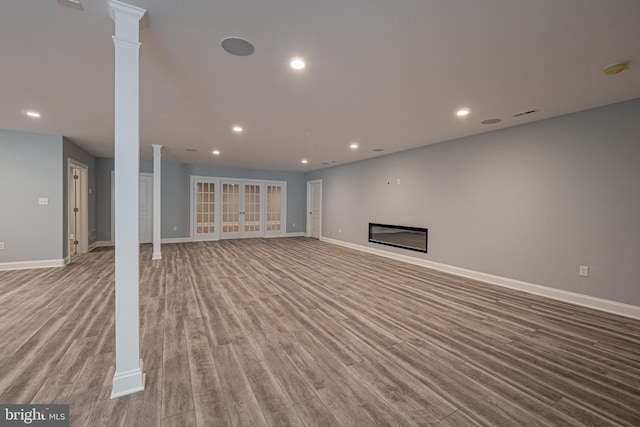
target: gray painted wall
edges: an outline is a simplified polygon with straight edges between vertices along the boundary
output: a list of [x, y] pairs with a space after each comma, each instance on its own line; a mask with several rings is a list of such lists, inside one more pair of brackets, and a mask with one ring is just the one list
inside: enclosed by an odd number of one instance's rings
[[[305, 180], [323, 179], [323, 236], [550, 287], [640, 306], [640, 194], [640, 99], [632, 101], [428, 146], [413, 150], [305, 174]], [[367, 243], [368, 222], [409, 225], [429, 228], [429, 253], [425, 254]], [[589, 265], [589, 277], [578, 276], [579, 265]]]
[[[303, 174], [298, 172], [280, 172], [224, 167], [210, 165], [184, 164], [171, 161], [162, 160], [162, 223], [161, 234], [162, 238], [182, 238], [189, 237], [190, 231], [190, 179], [191, 175], [216, 177], [279, 180], [287, 182], [287, 232], [299, 232], [304, 230], [305, 190]], [[111, 210], [110, 185], [110, 175], [114, 166], [113, 159], [98, 158], [97, 163], [97, 209], [98, 241], [109, 241], [111, 232], [110, 214]], [[153, 161], [141, 160], [140, 172], [153, 173]], [[172, 230], [175, 225], [177, 230]]]
[[62, 171], [63, 179], [63, 233], [62, 235], [63, 251], [65, 258], [68, 254], [68, 246], [67, 242], [68, 230], [68, 170], [68, 159], [70, 158], [83, 164], [88, 167], [88, 229], [89, 233], [88, 238], [88, 243], [90, 244], [97, 241], [97, 237], [91, 238], [91, 231], [97, 228], [96, 202], [96, 158], [92, 155], [71, 142], [65, 137], [63, 137]]
[[[59, 260], [63, 258], [63, 251], [61, 239], [63, 232], [63, 184], [61, 164], [62, 154], [62, 136], [56, 136], [4, 130], [0, 130], [0, 241], [5, 242], [5, 249], [0, 251], [0, 262], [13, 262], [43, 260]], [[38, 198], [48, 198], [49, 205], [43, 206], [38, 204]]]

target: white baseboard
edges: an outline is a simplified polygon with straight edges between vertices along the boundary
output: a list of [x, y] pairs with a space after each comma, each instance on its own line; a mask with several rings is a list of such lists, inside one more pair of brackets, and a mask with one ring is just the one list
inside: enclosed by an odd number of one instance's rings
[[43, 260], [26, 261], [12, 262], [6, 262], [0, 263], [0, 271], [12, 270], [31, 269], [61, 267], [69, 263], [71, 258], [67, 257], [63, 259]]
[[90, 252], [94, 250], [97, 246], [97, 242], [98, 244], [97, 240], [96, 242], [94, 242], [90, 244], [89, 244], [88, 248], [88, 252]]
[[304, 237], [305, 235], [305, 233], [303, 232], [289, 232], [283, 237]]
[[92, 245], [95, 245], [94, 248], [99, 247], [109, 247], [114, 246], [114, 242], [110, 241], [97, 241]]
[[141, 359], [139, 368], [132, 370], [119, 373], [117, 371], [114, 376], [112, 387], [111, 399], [135, 393], [144, 390], [145, 382], [145, 375], [143, 372], [143, 364]]
[[169, 243], [169, 244], [174, 243], [184, 243], [193, 242], [193, 239], [190, 237], [180, 237], [178, 238], [162, 238], [161, 241], [162, 244]]
[[358, 250], [396, 260], [437, 270], [505, 287], [551, 298], [566, 302], [636, 319], [640, 319], [640, 307], [568, 291], [561, 290], [485, 273], [404, 255], [329, 238], [321, 237], [321, 241]]

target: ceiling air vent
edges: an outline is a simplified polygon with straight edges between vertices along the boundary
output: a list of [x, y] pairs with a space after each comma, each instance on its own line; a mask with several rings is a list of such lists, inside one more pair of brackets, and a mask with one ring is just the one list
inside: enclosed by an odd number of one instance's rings
[[537, 109], [534, 109], [530, 110], [514, 114], [513, 113], [513, 117], [519, 117], [531, 114], [538, 112], [538, 110]]
[[83, 11], [83, 8], [79, 0], [56, 0], [59, 5], [82, 11]]

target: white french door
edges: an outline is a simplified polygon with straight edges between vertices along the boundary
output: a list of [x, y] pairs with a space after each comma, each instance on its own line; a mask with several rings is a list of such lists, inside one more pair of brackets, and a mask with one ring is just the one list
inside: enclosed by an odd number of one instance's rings
[[216, 223], [217, 213], [217, 196], [218, 182], [214, 180], [202, 180], [195, 183], [194, 190], [195, 215], [194, 240], [215, 240], [219, 238], [218, 228]]
[[240, 184], [231, 182], [222, 182], [221, 185], [222, 190], [221, 219], [221, 238], [236, 238], [241, 237], [241, 226], [240, 222], [241, 218], [241, 213]]
[[242, 237], [259, 237], [263, 235], [262, 206], [262, 183], [242, 183], [243, 196], [242, 199], [243, 201], [241, 217], [240, 216], [241, 223]]
[[266, 183], [265, 196], [266, 196], [265, 205], [265, 235], [272, 236], [283, 235], [285, 226], [284, 218], [285, 206], [285, 188], [282, 184], [276, 183]]
[[285, 234], [286, 182], [197, 177], [192, 177], [193, 190], [192, 199], [192, 231], [194, 240], [209, 240], [274, 236], [280, 236]]
[[262, 222], [261, 193], [262, 183], [249, 183], [233, 181], [221, 181], [222, 193], [222, 217], [221, 238], [239, 238], [258, 237], [262, 236]]

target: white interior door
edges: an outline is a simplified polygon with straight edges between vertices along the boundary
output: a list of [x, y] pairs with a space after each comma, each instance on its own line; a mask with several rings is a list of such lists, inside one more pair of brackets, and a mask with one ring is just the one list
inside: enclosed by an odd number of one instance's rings
[[68, 187], [67, 198], [68, 204], [67, 208], [68, 240], [68, 253], [70, 257], [76, 254], [88, 252], [88, 167], [85, 165], [72, 159], [68, 159]]
[[139, 243], [152, 243], [153, 239], [153, 174], [140, 174], [139, 185]]
[[[139, 243], [152, 243], [153, 239], [153, 174], [147, 173], [141, 173], [139, 177]], [[115, 243], [115, 176], [114, 171], [111, 171], [111, 242]]]
[[79, 241], [79, 237], [76, 230], [80, 228], [78, 226], [79, 219], [80, 203], [79, 199], [80, 193], [78, 189], [79, 179], [79, 171], [77, 167], [70, 166], [68, 177], [68, 181], [69, 185], [68, 192], [69, 208], [68, 206], [69, 218], [69, 254], [74, 255], [78, 252], [77, 248]]
[[322, 207], [322, 185], [321, 181], [312, 181], [308, 183], [308, 203], [309, 211], [308, 215], [309, 233], [308, 233], [310, 237], [319, 239], [321, 235]]

